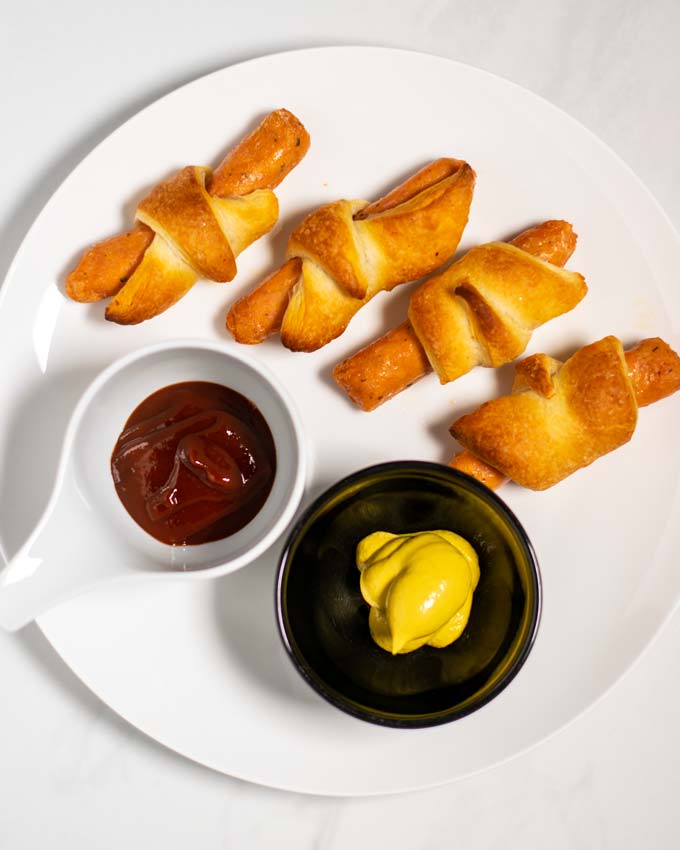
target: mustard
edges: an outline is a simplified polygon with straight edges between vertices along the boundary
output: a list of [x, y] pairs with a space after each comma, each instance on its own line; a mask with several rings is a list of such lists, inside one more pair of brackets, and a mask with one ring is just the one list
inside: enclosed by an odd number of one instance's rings
[[450, 531], [430, 531], [399, 535], [378, 531], [361, 540], [356, 549], [356, 564], [361, 573], [360, 587], [363, 598], [370, 605], [369, 626], [372, 638], [380, 647], [393, 654], [408, 653], [426, 644], [438, 648], [447, 646], [460, 637], [469, 619], [473, 596], [480, 574], [477, 553], [465, 539]]

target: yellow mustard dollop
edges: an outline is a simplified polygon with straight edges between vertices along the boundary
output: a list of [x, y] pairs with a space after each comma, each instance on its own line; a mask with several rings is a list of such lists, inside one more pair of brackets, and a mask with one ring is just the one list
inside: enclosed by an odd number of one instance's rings
[[438, 530], [399, 535], [378, 531], [361, 540], [356, 549], [356, 564], [361, 573], [360, 587], [363, 598], [370, 605], [369, 626], [373, 640], [382, 648], [394, 654], [410, 652], [426, 644], [440, 648], [449, 645], [462, 634], [469, 618], [474, 590], [478, 584], [480, 572], [476, 552], [464, 538], [452, 532]]

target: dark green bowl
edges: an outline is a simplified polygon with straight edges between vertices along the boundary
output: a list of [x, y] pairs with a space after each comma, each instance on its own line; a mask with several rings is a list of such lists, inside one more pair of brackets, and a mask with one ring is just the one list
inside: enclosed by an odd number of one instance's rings
[[[541, 590], [537, 563], [530, 541], [516, 517], [493, 492], [470, 477], [442, 465], [411, 461], [388, 463], [361, 470], [332, 486], [307, 509], [289, 536], [280, 560], [276, 595], [277, 617], [282, 640], [295, 666], [310, 685], [335, 706], [359, 718], [382, 725], [400, 727], [424, 727], [448, 722], [474, 711], [497, 695], [519, 671], [533, 644], [540, 618]], [[478, 552], [481, 574], [468, 624], [462, 636], [447, 648], [424, 647], [408, 654], [393, 656], [373, 643], [368, 626], [368, 608], [361, 595], [355, 557], [356, 544], [365, 536], [377, 530], [405, 533], [446, 528], [465, 537]]]

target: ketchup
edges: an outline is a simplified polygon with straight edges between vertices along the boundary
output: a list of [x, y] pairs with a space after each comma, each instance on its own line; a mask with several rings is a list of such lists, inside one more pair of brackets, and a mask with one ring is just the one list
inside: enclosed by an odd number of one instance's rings
[[160, 389], [144, 400], [129, 417], [112, 453], [111, 470], [115, 486], [122, 503], [132, 518], [146, 531], [161, 542], [174, 545], [199, 544], [224, 538], [243, 528], [261, 509], [272, 487], [276, 469], [276, 452], [271, 432], [264, 418], [255, 405], [242, 395], [224, 386], [207, 382], [183, 382]]

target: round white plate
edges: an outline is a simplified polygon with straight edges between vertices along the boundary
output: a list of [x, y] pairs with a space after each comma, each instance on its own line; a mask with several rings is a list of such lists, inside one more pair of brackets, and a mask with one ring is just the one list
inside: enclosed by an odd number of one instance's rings
[[[201, 78], [153, 104], [112, 134], [75, 169], [33, 224], [4, 285], [0, 313], [0, 359], [3, 381], [0, 415], [0, 535], [6, 555], [13, 554], [32, 528], [47, 500], [68, 415], [83, 388], [102, 367], [134, 348], [167, 338], [197, 336], [235, 345], [223, 329], [227, 306], [283, 259], [287, 235], [303, 213], [337, 197], [373, 199], [433, 157], [452, 156], [467, 159], [478, 173], [477, 190], [461, 248], [510, 236], [545, 218], [567, 218], [581, 236], [570, 267], [585, 274], [591, 292], [573, 312], [537, 330], [527, 351], [566, 355], [582, 344], [613, 332], [626, 343], [657, 334], [678, 347], [680, 241], [655, 201], [621, 161], [580, 125], [541, 99], [505, 81], [445, 59], [394, 50], [351, 47], [309, 50], [262, 58]], [[85, 595], [41, 618], [40, 625], [62, 658], [103, 701], [141, 730], [176, 751], [223, 772], [267, 785], [307, 792], [360, 795], [423, 788], [484, 769], [540, 741], [593, 703], [635, 660], [676, 604], [680, 592], [678, 507], [680, 394], [642, 411], [633, 442], [543, 494], [506, 486], [501, 493], [526, 526], [538, 553], [544, 584], [543, 618], [534, 650], [518, 677], [498, 698], [477, 713], [446, 726], [412, 732], [379, 728], [345, 716], [318, 698], [294, 672], [279, 643], [273, 612], [273, 578], [278, 547], [241, 572], [213, 582], [120, 585]], [[127, 328], [105, 323], [102, 304], [73, 304], [63, 296], [63, 276], [85, 246], [130, 224], [136, 202], [154, 182], [186, 163], [214, 163], [269, 110], [285, 105], [302, 119], [312, 136], [312, 150], [278, 190], [283, 215], [275, 231], [240, 257], [238, 278], [227, 286], [201, 282], [173, 309], [146, 324]], [[511, 368], [476, 371], [444, 388], [431, 375], [372, 414], [353, 408], [330, 380], [331, 366], [404, 317], [409, 286], [380, 296], [358, 315], [344, 336], [314, 355], [291, 354], [273, 340], [253, 350], [295, 395], [306, 425], [314, 467], [308, 498], [339, 477], [370, 463], [400, 458], [447, 460], [455, 447], [446, 430], [456, 416], [510, 386]]]

